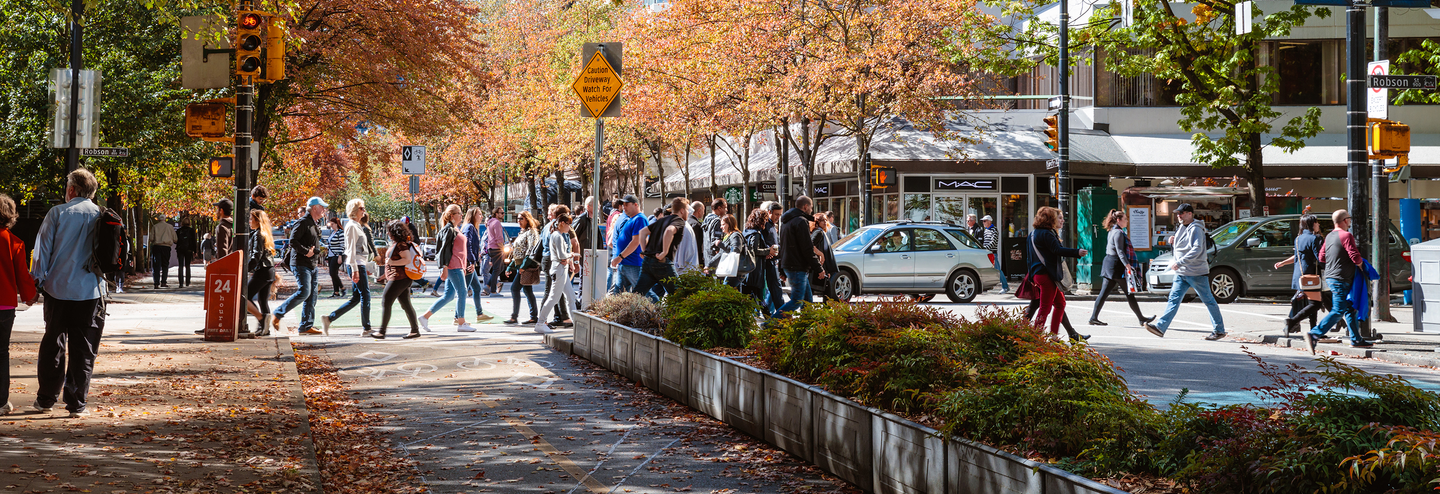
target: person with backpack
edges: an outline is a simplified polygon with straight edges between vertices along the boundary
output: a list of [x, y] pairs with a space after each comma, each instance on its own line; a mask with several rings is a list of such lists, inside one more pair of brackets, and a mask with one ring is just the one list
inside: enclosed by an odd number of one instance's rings
[[[63, 400], [72, 419], [88, 416], [88, 389], [106, 318], [104, 299], [105, 291], [96, 257], [97, 224], [103, 217], [101, 208], [92, 201], [98, 185], [94, 176], [86, 168], [79, 168], [67, 175], [66, 202], [48, 210], [39, 230], [34, 250], [31, 277], [38, 282], [43, 294], [45, 329], [38, 352], [37, 376], [39, 384], [33, 408], [38, 412], [50, 412], [58, 401]], [[119, 259], [100, 259], [102, 263], [112, 266]], [[111, 242], [113, 238], [99, 238], [98, 242]]]
[[423, 275], [423, 270], [412, 277], [412, 266], [419, 266], [423, 268], [424, 262], [415, 246], [406, 222], [397, 220], [390, 223], [387, 229], [391, 244], [386, 256], [385, 277], [387, 281], [382, 297], [382, 314], [380, 330], [370, 335], [376, 339], [385, 339], [393, 305], [398, 300], [407, 317], [410, 325], [410, 333], [403, 338], [408, 339], [419, 338], [420, 332], [415, 312], [410, 301], [410, 284], [418, 275]]
[[0, 415], [8, 415], [15, 409], [9, 400], [10, 369], [9, 360], [9, 345], [17, 309], [20, 303], [34, 304], [38, 296], [35, 283], [26, 266], [28, 258], [25, 242], [10, 231], [18, 219], [18, 210], [13, 199], [8, 195], [0, 194], [0, 404]]
[[202, 257], [202, 262], [207, 265], [215, 259], [215, 242], [211, 233], [208, 232], [203, 235], [203, 238], [200, 243], [200, 250]]
[[281, 329], [282, 318], [297, 305], [302, 305], [301, 320], [298, 329], [301, 334], [322, 334], [320, 330], [314, 328], [315, 310], [318, 299], [317, 261], [321, 254], [321, 238], [319, 225], [326, 212], [328, 204], [319, 197], [312, 197], [306, 202], [310, 212], [295, 225], [289, 247], [292, 253], [291, 268], [295, 275], [298, 287], [296, 292], [279, 305], [273, 315], [272, 325], [277, 332]]
[[[644, 259], [640, 279], [635, 288], [634, 292], [647, 296], [656, 301], [664, 294], [673, 293], [675, 288], [673, 280], [678, 276], [674, 264], [687, 229], [688, 200], [678, 196], [672, 200], [668, 215], [658, 217], [646, 230], [642, 231], [639, 240], [645, 244]], [[661, 293], [651, 293], [652, 288], [658, 288]]]
[[705, 216], [701, 223], [702, 257], [706, 259], [708, 265], [711, 258], [720, 253], [721, 248], [720, 243], [726, 235], [723, 229], [722, 218], [728, 215], [728, 204], [724, 198], [717, 198], [712, 203], [711, 212]]
[[536, 221], [529, 211], [522, 211], [519, 216], [520, 232], [512, 244], [511, 260], [508, 268], [514, 276], [511, 286], [511, 294], [513, 302], [511, 317], [504, 324], [517, 324], [520, 305], [520, 296], [523, 291], [527, 299], [530, 315], [530, 319], [521, 323], [526, 325], [535, 324], [538, 320], [538, 313], [533, 288], [534, 280], [529, 280], [522, 276], [524, 270], [538, 270], [540, 265], [537, 258], [540, 239]]
[[198, 250], [197, 233], [188, 214], [181, 217], [180, 228], [176, 232], [177, 239], [175, 246], [178, 258], [178, 267], [177, 280], [181, 288], [191, 285], [192, 275], [191, 265]]

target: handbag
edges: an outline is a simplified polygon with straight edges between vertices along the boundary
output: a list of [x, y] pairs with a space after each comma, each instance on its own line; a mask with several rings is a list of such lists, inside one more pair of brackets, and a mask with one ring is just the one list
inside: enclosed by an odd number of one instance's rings
[[1299, 282], [1300, 288], [1303, 292], [1306, 298], [1315, 301], [1320, 301], [1322, 298], [1322, 292], [1323, 284], [1319, 275], [1305, 274], [1300, 277]]
[[426, 270], [426, 264], [423, 257], [418, 252], [412, 243], [409, 251], [413, 254], [411, 260], [405, 267], [405, 273], [410, 280], [420, 280], [425, 276]]
[[521, 268], [517, 277], [517, 282], [525, 286], [532, 286], [538, 284], [540, 279], [540, 267]]
[[1040, 296], [1040, 291], [1037, 284], [1033, 278], [1033, 274], [1027, 273], [1018, 286], [1015, 293], [1016, 297], [1023, 300], [1037, 300]]
[[726, 252], [720, 256], [720, 260], [715, 273], [717, 277], [733, 277], [738, 275], [740, 258], [740, 254], [735, 252]]

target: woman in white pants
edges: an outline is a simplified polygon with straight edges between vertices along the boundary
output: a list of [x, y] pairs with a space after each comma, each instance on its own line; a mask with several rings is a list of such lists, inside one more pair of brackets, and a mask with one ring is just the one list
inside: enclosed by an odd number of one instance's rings
[[551, 274], [556, 286], [550, 287], [548, 295], [542, 306], [535, 328], [536, 333], [554, 333], [546, 322], [550, 314], [562, 297], [573, 307], [578, 298], [570, 281], [570, 269], [572, 265], [578, 265], [578, 256], [573, 252], [570, 238], [572, 218], [569, 213], [562, 212], [555, 215], [555, 224], [548, 238], [543, 240], [549, 243], [550, 256], [552, 260]]

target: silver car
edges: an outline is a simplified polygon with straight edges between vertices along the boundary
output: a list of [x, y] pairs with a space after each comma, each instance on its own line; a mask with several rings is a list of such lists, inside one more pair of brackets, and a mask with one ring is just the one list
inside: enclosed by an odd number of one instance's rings
[[[1274, 264], [1293, 255], [1295, 240], [1299, 233], [1299, 215], [1273, 215], [1236, 220], [1209, 232], [1211, 244], [1207, 257], [1210, 267], [1209, 281], [1212, 293], [1218, 303], [1231, 303], [1241, 295], [1293, 295], [1291, 286], [1293, 267], [1274, 269]], [[1389, 227], [1389, 243], [1387, 251], [1389, 258], [1391, 291], [1397, 292], [1409, 289], [1412, 267], [1408, 259], [1409, 246], [1393, 223]], [[1174, 281], [1173, 253], [1165, 253], [1152, 260], [1145, 276], [1151, 292], [1168, 293]], [[1329, 215], [1319, 218], [1322, 237], [1334, 228]]]
[[911, 295], [919, 300], [928, 300], [940, 293], [946, 294], [951, 301], [958, 303], [970, 302], [982, 291], [988, 290], [1000, 283], [1000, 273], [993, 267], [992, 254], [959, 226], [934, 222], [901, 222], [866, 226], [853, 232], [836, 242], [833, 251], [839, 270], [831, 283], [832, 293], [836, 299], [847, 301], [853, 296], [863, 294], [894, 294]]

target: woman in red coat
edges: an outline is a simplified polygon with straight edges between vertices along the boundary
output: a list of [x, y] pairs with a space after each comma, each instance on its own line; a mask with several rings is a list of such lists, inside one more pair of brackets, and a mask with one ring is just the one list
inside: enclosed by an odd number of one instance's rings
[[4, 403], [0, 408], [0, 415], [7, 415], [15, 409], [8, 400], [9, 384], [9, 344], [17, 307], [21, 301], [33, 305], [38, 299], [34, 280], [29, 273], [24, 242], [10, 232], [18, 217], [16, 204], [10, 196], [0, 193], [0, 402]]

